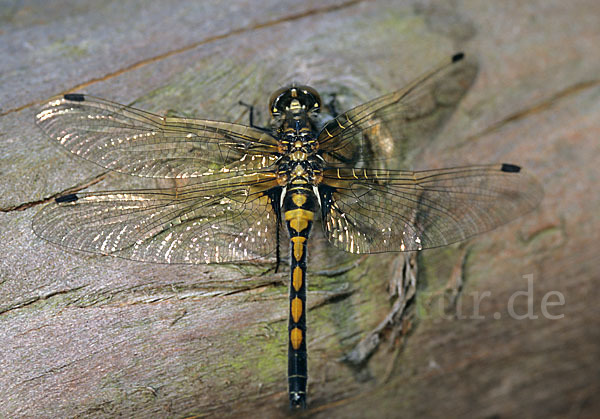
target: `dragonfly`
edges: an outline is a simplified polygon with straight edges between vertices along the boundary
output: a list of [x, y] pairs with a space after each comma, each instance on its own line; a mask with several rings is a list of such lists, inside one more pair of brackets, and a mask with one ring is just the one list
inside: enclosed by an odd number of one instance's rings
[[66, 248], [146, 262], [174, 264], [210, 264], [281, 260], [280, 247], [289, 245], [288, 382], [290, 407], [306, 408], [308, 376], [306, 310], [307, 247], [313, 225], [318, 221], [332, 246], [353, 254], [416, 251], [451, 244], [498, 227], [536, 208], [542, 197], [541, 185], [516, 164], [502, 163], [416, 171], [389, 168], [391, 162], [406, 155], [407, 144], [427, 143], [427, 139], [462, 97], [472, 80], [468, 77], [448, 92], [447, 80], [459, 80], [466, 70], [464, 54], [458, 52], [398, 91], [377, 98], [323, 122], [321, 109], [325, 107], [316, 89], [302, 85], [288, 86], [276, 91], [269, 100], [270, 127], [254, 126], [251, 107], [249, 125], [209, 120], [161, 116], [85, 94], [71, 93], [52, 98], [36, 113], [36, 122], [42, 130], [72, 153], [112, 171], [148, 178], [175, 180], [172, 187], [146, 189], [67, 193], [54, 199], [33, 217], [33, 231], [41, 238]]

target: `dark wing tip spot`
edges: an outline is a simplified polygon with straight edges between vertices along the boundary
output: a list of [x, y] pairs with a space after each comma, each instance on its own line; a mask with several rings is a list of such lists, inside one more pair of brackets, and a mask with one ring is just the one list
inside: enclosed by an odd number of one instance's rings
[[85, 100], [85, 98], [83, 94], [77, 93], [70, 93], [64, 95], [64, 99], [67, 100], [76, 101], [81, 102]]
[[77, 201], [80, 198], [75, 194], [68, 194], [63, 196], [55, 198], [56, 203], [68, 203]]
[[516, 165], [503, 163], [501, 167], [501, 171], [506, 172], [512, 173], [516, 173], [520, 172], [521, 169], [522, 168]]
[[464, 58], [464, 53], [462, 52], [461, 52], [454, 54], [452, 57], [452, 61], [453, 63], [461, 60]]

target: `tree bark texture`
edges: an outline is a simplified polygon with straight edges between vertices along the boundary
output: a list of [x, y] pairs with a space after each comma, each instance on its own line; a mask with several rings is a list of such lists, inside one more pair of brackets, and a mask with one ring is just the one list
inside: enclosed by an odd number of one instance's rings
[[31, 219], [42, 204], [61, 192], [86, 187], [99, 190], [142, 184], [142, 180], [110, 173], [65, 151], [45, 137], [33, 122], [36, 108], [53, 95], [77, 90], [154, 112], [246, 123], [248, 115], [240, 100], [257, 105], [259, 123], [267, 122], [266, 101], [275, 89], [294, 82], [310, 84], [345, 110], [398, 88], [448, 55], [461, 50], [480, 64], [478, 78], [448, 123], [411, 169], [436, 168], [470, 164], [508, 162], [521, 165], [543, 183], [546, 197], [536, 210], [499, 229], [462, 244], [412, 255], [390, 254], [354, 257], [333, 249], [317, 233], [309, 246], [308, 300], [309, 406], [306, 417], [597, 417], [600, 413], [600, 263], [600, 193], [600, 3], [596, 1], [324, 1], [210, 2], [33, 0], [4, 2], [0, 16], [0, 236], [0, 417], [287, 417], [286, 369], [288, 272], [255, 265], [184, 266], [154, 265], [64, 251], [38, 239], [31, 230]]

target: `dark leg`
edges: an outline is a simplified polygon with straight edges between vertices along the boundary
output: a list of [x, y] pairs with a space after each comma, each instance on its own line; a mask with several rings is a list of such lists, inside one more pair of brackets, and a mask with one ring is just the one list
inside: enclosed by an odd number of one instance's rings
[[280, 233], [279, 222], [277, 226], [276, 246], [276, 262], [275, 271], [273, 272], [277, 273], [280, 265], [281, 260], [280, 259]]
[[255, 106], [246, 103], [242, 101], [239, 101], [239, 105], [243, 106], [249, 109], [249, 126], [255, 128], [253, 121], [254, 107]]
[[334, 118], [338, 116], [340, 114], [339, 113], [335, 105], [336, 97], [336, 93], [333, 93], [332, 92], [330, 101], [327, 104], [327, 106], [332, 117]]
[[249, 126], [255, 129], [266, 132], [272, 132], [272, 130], [267, 128], [254, 125], [254, 106], [250, 104], [248, 104], [242, 101], [238, 101], [240, 105], [248, 108], [249, 110]]

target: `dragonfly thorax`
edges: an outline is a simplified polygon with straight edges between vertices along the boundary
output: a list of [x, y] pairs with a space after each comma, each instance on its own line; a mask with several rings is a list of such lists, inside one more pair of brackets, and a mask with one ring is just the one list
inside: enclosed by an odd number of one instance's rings
[[322, 158], [317, 154], [318, 144], [315, 133], [312, 128], [312, 124], [303, 104], [300, 108], [296, 102], [307, 100], [308, 96], [299, 95], [296, 88], [290, 88], [281, 93], [272, 103], [274, 108], [279, 103], [285, 104], [285, 110], [282, 114], [279, 128], [277, 133], [281, 157], [278, 163], [278, 183], [282, 186], [304, 184], [315, 185], [320, 182], [323, 163]]
[[313, 133], [308, 128], [299, 132], [294, 132], [291, 130], [279, 136], [279, 152], [283, 155], [291, 155], [299, 152], [304, 153], [307, 155], [312, 155], [317, 151], [318, 143]]
[[317, 153], [317, 142], [312, 135], [290, 135], [280, 141], [280, 150], [283, 156], [279, 159], [277, 172], [278, 178], [278, 183], [282, 186], [305, 183], [311, 185], [317, 185], [322, 179], [323, 160]]

